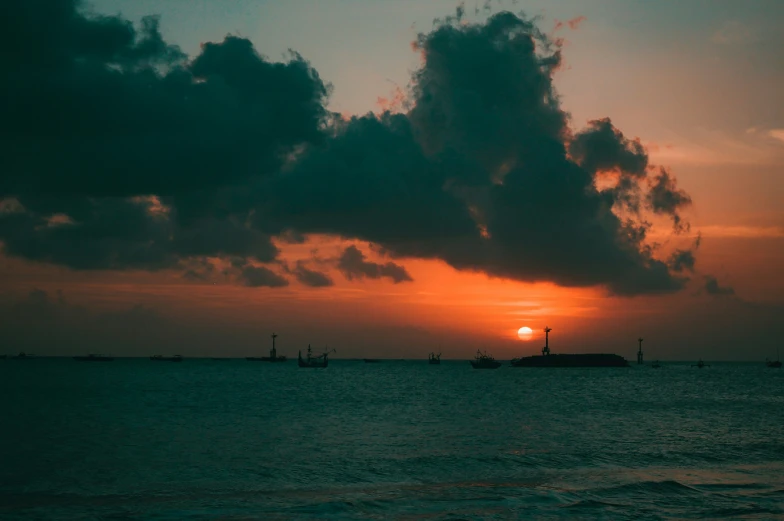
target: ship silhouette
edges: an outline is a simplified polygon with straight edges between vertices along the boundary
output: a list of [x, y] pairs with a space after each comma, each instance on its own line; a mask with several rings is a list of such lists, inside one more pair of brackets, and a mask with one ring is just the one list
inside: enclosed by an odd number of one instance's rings
[[312, 354], [312, 349], [310, 345], [308, 346], [306, 358], [302, 358], [301, 351], [298, 352], [298, 367], [307, 368], [326, 368], [328, 365], [328, 355], [337, 351], [333, 349], [315, 357]]
[[471, 365], [476, 369], [496, 369], [502, 365], [501, 362], [496, 361], [493, 357], [485, 352], [484, 353], [479, 350], [477, 350], [474, 361], [470, 361]]

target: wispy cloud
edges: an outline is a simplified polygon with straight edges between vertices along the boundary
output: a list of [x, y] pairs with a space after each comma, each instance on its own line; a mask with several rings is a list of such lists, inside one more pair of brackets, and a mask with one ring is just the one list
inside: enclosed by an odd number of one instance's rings
[[769, 136], [784, 143], [784, 129], [771, 129], [767, 132]]
[[738, 21], [726, 21], [711, 35], [711, 42], [718, 45], [734, 45], [751, 43], [757, 40], [758, 36], [754, 30], [746, 25]]

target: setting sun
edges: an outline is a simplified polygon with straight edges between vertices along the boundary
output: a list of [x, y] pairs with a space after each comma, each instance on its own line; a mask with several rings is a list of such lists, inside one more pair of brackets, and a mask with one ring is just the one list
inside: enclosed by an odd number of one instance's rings
[[532, 329], [530, 327], [524, 326], [519, 329], [517, 333], [518, 333], [518, 337], [522, 340], [531, 340], [533, 333]]

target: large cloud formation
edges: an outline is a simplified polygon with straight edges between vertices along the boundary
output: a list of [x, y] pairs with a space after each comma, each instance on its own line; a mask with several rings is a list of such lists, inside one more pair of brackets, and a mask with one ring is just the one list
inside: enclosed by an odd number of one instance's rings
[[[341, 119], [325, 109], [330, 88], [303, 58], [294, 53], [286, 63], [273, 63], [256, 52], [249, 40], [230, 36], [220, 43], [206, 43], [192, 60], [162, 39], [156, 17], [145, 18], [138, 29], [122, 18], [88, 15], [77, 0], [38, 1], [9, 0], [0, 7], [0, 96], [7, 101], [0, 106], [0, 233], [6, 254], [83, 269], [184, 269], [195, 257], [243, 258], [240, 280], [249, 285], [284, 286], [286, 281], [253, 265], [281, 260], [271, 238], [323, 233], [375, 243], [390, 256], [441, 259], [456, 268], [524, 281], [546, 281], [575, 286], [603, 285], [619, 295], [678, 290], [686, 281], [682, 264], [664, 263], [646, 243], [646, 212], [671, 217], [675, 233], [688, 227], [679, 212], [691, 202], [666, 169], [654, 169], [639, 141], [627, 139], [606, 117], [575, 133], [553, 87], [553, 75], [561, 63], [560, 49], [523, 16], [502, 11], [479, 23], [467, 23], [462, 14], [441, 20], [415, 42], [424, 62], [413, 75], [406, 112]], [[347, 277], [385, 275], [397, 282], [410, 278], [405, 271], [369, 271], [361, 251], [349, 251], [340, 268]], [[294, 276], [313, 287], [332, 283], [300, 268]]]

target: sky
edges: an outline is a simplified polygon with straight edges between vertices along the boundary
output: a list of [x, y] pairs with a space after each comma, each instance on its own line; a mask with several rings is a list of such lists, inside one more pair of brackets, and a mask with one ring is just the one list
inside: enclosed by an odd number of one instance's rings
[[[274, 330], [279, 352], [294, 355], [309, 344], [334, 348], [338, 357], [423, 358], [432, 350], [459, 360], [485, 348], [499, 359], [538, 353], [549, 325], [552, 352], [615, 352], [632, 360], [641, 335], [648, 360], [760, 360], [777, 354], [784, 308], [784, 35], [784, 3], [773, 1], [491, 1], [338, 0], [303, 2], [192, 0], [113, 0], [37, 2], [13, 0], [0, 7], [0, 96], [14, 102], [0, 105], [0, 334], [5, 351], [60, 355], [99, 351], [125, 357], [177, 352], [186, 356], [246, 356], [266, 353]], [[532, 339], [517, 336], [524, 325], [535, 330]]]

